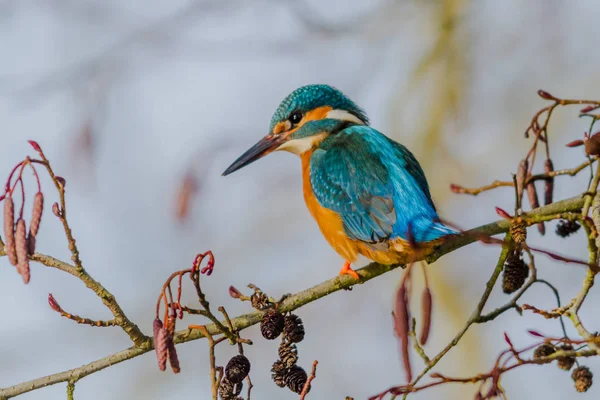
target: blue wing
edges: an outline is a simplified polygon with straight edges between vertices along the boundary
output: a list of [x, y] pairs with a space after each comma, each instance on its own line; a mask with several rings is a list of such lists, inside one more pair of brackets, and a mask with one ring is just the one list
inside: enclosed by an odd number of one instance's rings
[[310, 180], [316, 198], [323, 207], [333, 210], [341, 216], [346, 233], [351, 238], [373, 243], [397, 237], [407, 240], [409, 227], [414, 238], [420, 242], [430, 241], [455, 232], [441, 224], [432, 201], [425, 176], [418, 162], [406, 148], [367, 126], [353, 126], [327, 138], [313, 154], [311, 158]]

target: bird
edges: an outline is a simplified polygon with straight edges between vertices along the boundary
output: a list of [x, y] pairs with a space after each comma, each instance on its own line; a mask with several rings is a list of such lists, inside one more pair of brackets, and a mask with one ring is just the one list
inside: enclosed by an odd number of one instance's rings
[[414, 259], [416, 250], [423, 254], [439, 245], [444, 238], [458, 233], [441, 222], [436, 210], [424, 172], [414, 155], [404, 146], [371, 127], [366, 112], [339, 90], [326, 84], [313, 84], [297, 88], [281, 102], [272, 117], [268, 133], [239, 157], [223, 173], [224, 177], [275, 151], [286, 151], [297, 155], [301, 158], [303, 194], [307, 207], [328, 243], [345, 261], [338, 275], [349, 275], [356, 280], [361, 279], [352, 266], [360, 255], [381, 264], [392, 265], [406, 263]]

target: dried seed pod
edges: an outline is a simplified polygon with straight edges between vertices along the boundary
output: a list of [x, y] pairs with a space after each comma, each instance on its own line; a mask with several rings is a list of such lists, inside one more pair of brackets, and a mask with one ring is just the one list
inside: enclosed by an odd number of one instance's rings
[[[561, 369], [567, 371], [569, 371], [573, 366], [576, 360], [575, 357], [559, 357], [557, 360], [557, 366]], [[566, 351], [571, 351], [573, 350], [573, 346], [568, 344], [566, 344], [559, 347], [559, 350]]]
[[412, 382], [412, 371], [410, 361], [408, 345], [409, 345], [409, 335], [408, 337], [410, 315], [408, 298], [406, 285], [404, 281], [397, 292], [394, 312], [392, 314], [394, 318], [394, 326], [395, 332], [401, 343], [401, 350], [404, 367], [407, 377], [408, 382]]
[[36, 246], [36, 236], [31, 235], [31, 233], [29, 233], [27, 237], [28, 250], [28, 254], [32, 256], [35, 252]]
[[281, 342], [278, 351], [279, 357], [281, 361], [286, 368], [290, 368], [297, 363], [298, 356], [297, 352], [297, 348], [295, 344], [291, 342], [284, 338]]
[[525, 242], [527, 237], [527, 228], [524, 222], [520, 218], [516, 218], [511, 222], [510, 229], [510, 233], [513, 240], [517, 245], [521, 244]]
[[534, 359], [538, 359], [544, 357], [546, 357], [555, 353], [556, 349], [552, 344], [548, 343], [544, 343], [539, 346], [534, 350], [533, 357]]
[[226, 366], [225, 371], [226, 376], [231, 382], [237, 384], [244, 380], [248, 374], [250, 370], [250, 363], [248, 359], [243, 355], [237, 355], [230, 359]]
[[600, 132], [597, 132], [589, 137], [588, 139], [584, 141], [585, 149], [586, 154], [589, 156], [600, 155]]
[[581, 225], [576, 221], [564, 220], [560, 220], [558, 223], [555, 231], [557, 235], [563, 238], [565, 238], [576, 232], [580, 229]]
[[278, 310], [274, 309], [268, 309], [263, 315], [260, 325], [260, 329], [262, 334], [265, 339], [269, 340], [273, 340], [277, 338], [282, 332], [284, 327], [284, 317]]
[[294, 314], [290, 314], [285, 317], [284, 321], [284, 325], [283, 332], [285, 337], [290, 341], [296, 343], [300, 342], [304, 339], [305, 331], [302, 320], [301, 318]]
[[251, 301], [252, 307], [253, 307], [258, 310], [263, 310], [269, 307], [270, 303], [268, 299], [268, 296], [262, 292], [258, 291], [251, 295]]
[[8, 192], [4, 200], [4, 216], [3, 214], [4, 222], [5, 252], [7, 253], [8, 258], [10, 262], [13, 266], [17, 266], [18, 263], [16, 250], [15, 246], [14, 207], [14, 202], [11, 196]]
[[[527, 190], [529, 202], [532, 210], [537, 208], [539, 207], [539, 203], [537, 191], [534, 182], [530, 182], [527, 186]], [[545, 234], [545, 226], [543, 222], [541, 222], [537, 224], [538, 230], [542, 236]], [[532, 176], [530, 175], [527, 177], [529, 178]]]
[[302, 391], [307, 381], [308, 377], [306, 371], [302, 368], [298, 366], [293, 366], [288, 372], [285, 379], [287, 387], [293, 392], [300, 394]]
[[28, 256], [28, 244], [26, 236], [26, 228], [25, 221], [20, 217], [17, 222], [16, 228], [15, 239], [15, 246], [18, 260], [17, 269], [21, 275], [25, 283], [28, 283], [30, 279], [30, 268]]
[[574, 369], [571, 376], [575, 384], [575, 387], [578, 392], [585, 392], [592, 386], [593, 380], [593, 375], [589, 368], [585, 366], [580, 366]]
[[288, 369], [281, 360], [277, 360], [272, 366], [271, 371], [271, 376], [276, 385], [280, 387], [284, 387], [287, 385], [285, 380], [287, 375]]
[[[554, 177], [549, 177], [545, 179], [544, 196], [544, 204], [547, 205], [553, 203], [554, 181]], [[546, 159], [544, 166], [544, 173], [549, 174], [554, 171], [553, 163], [552, 163], [551, 159]]]
[[525, 186], [525, 181], [526, 181], [529, 164], [527, 158], [520, 161], [517, 171], [516, 178], [516, 193], [519, 204], [522, 204], [522, 200]]
[[43, 212], [44, 198], [42, 192], [37, 192], [34, 198], [32, 211], [32, 215], [30, 223], [30, 235], [37, 236]]
[[233, 399], [234, 395], [234, 388], [235, 384], [231, 382], [225, 377], [224, 376], [221, 380], [219, 387], [219, 396], [220, 396], [222, 400], [228, 400]]
[[422, 324], [419, 342], [421, 345], [425, 345], [427, 341], [430, 332], [432, 311], [432, 296], [429, 287], [425, 287], [423, 291], [422, 296]]
[[504, 266], [502, 287], [505, 294], [509, 294], [513, 293], [523, 286], [527, 277], [529, 274], [529, 269], [523, 260], [521, 251], [513, 251], [508, 257]]
[[163, 372], [166, 368], [166, 364], [168, 352], [167, 339], [168, 333], [163, 327], [162, 321], [160, 319], [156, 318], [153, 323], [153, 331], [154, 345], [158, 363], [159, 369]]
[[173, 339], [173, 337], [171, 333], [167, 331], [166, 340], [166, 347], [167, 345], [169, 364], [171, 365], [172, 371], [176, 374], [180, 372], [180, 366], [176, 349]]

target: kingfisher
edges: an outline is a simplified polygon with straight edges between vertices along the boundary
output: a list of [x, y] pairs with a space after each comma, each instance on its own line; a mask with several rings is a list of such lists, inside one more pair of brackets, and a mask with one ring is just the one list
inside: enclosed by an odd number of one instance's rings
[[438, 217], [424, 172], [414, 155], [404, 146], [371, 127], [366, 113], [339, 90], [329, 85], [315, 84], [297, 88], [282, 101], [272, 117], [268, 133], [230, 165], [224, 172], [224, 177], [275, 151], [283, 150], [297, 155], [301, 158], [304, 200], [329, 245], [346, 260], [339, 275], [349, 275], [359, 281], [359, 275], [351, 267], [360, 254], [380, 264], [392, 265], [409, 262], [417, 251], [430, 251], [446, 237], [458, 233], [443, 224]]

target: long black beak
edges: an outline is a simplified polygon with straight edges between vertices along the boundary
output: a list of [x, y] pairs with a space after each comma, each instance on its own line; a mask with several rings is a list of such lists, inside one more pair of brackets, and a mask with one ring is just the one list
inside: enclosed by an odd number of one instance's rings
[[269, 134], [260, 140], [237, 159], [223, 172], [222, 176], [226, 176], [250, 164], [275, 150], [279, 145], [285, 141], [285, 135], [273, 135]]

